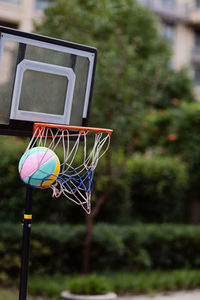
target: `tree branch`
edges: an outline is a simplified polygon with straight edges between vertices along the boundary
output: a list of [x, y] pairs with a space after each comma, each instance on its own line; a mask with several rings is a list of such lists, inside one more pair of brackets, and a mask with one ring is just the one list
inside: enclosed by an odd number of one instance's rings
[[102, 205], [107, 199], [112, 192], [114, 187], [114, 186], [113, 182], [109, 182], [108, 185], [109, 185], [108, 188], [102, 196], [98, 198], [98, 199], [94, 208], [91, 213], [91, 217], [94, 218], [95, 218], [99, 211], [101, 206], [102, 206]]

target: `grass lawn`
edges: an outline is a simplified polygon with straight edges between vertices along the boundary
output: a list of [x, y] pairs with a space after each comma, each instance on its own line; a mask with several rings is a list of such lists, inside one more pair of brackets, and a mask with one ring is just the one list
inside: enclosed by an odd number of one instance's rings
[[17, 293], [14, 292], [3, 288], [0, 288], [0, 300], [18, 300], [18, 296]]
[[[5, 288], [1, 288], [0, 286], [0, 300], [18, 300], [19, 298], [19, 296], [18, 291], [15, 291], [11, 289]], [[35, 296], [36, 297], [30, 296], [29, 295], [28, 300], [48, 300], [48, 298], [44, 297], [44, 298], [40, 296], [39, 297]], [[51, 297], [51, 300], [53, 300], [56, 298], [52, 299]]]

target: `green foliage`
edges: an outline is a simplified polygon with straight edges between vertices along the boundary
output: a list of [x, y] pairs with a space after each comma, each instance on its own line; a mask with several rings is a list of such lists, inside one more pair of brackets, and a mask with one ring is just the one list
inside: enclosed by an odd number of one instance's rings
[[[62, 0], [54, 0], [54, 5], [46, 10], [43, 22], [36, 29], [40, 33], [97, 47], [99, 52], [95, 82], [94, 95], [95, 102], [92, 106], [91, 123], [101, 127], [111, 127], [115, 130], [112, 138], [111, 149], [114, 157], [109, 166], [105, 168], [106, 176], [99, 172], [95, 187], [95, 199], [99, 199], [109, 188], [112, 179], [115, 183], [114, 191], [98, 216], [99, 220], [113, 221], [120, 213], [120, 205], [122, 205], [122, 214], [117, 221], [125, 221], [125, 211], [128, 220], [131, 210], [127, 189], [132, 191], [132, 216], [139, 214], [141, 220], [150, 221], [185, 221], [186, 195], [188, 184], [185, 164], [181, 167], [179, 162], [174, 159], [166, 158], [164, 163], [156, 158], [151, 170], [146, 158], [144, 158], [143, 174], [130, 174], [131, 181], [127, 179], [126, 172], [121, 172], [126, 164], [127, 157], [131, 156], [134, 150], [146, 152], [152, 147], [155, 152], [163, 151], [163, 146], [157, 145], [156, 150], [153, 144], [160, 143], [166, 139], [166, 148], [170, 144], [169, 137], [171, 133], [168, 129], [164, 135], [162, 133], [165, 129], [157, 124], [149, 125], [149, 118], [157, 114], [157, 109], [161, 115], [160, 109], [165, 110], [173, 115], [175, 123], [179, 104], [183, 102], [194, 102], [193, 83], [188, 74], [188, 70], [183, 69], [176, 72], [168, 67], [171, 52], [167, 44], [160, 36], [158, 30], [158, 24], [154, 14], [144, 7], [140, 6], [135, 0], [105, 0], [97, 3], [93, 0], [76, 0], [71, 2]], [[120, 166], [116, 169], [117, 155], [121, 148], [126, 155]], [[177, 147], [176, 152], [176, 158], [180, 154]], [[148, 164], [147, 169], [144, 163]], [[163, 122], [167, 122], [166, 118]]]
[[127, 173], [126, 160], [126, 156], [122, 148], [114, 151], [109, 150], [104, 157], [100, 160], [98, 165], [95, 171], [94, 180], [94, 192], [92, 195], [92, 205], [95, 205], [95, 202], [106, 193], [108, 188], [110, 184], [113, 184], [113, 188], [107, 200], [103, 205], [97, 217], [97, 221], [111, 222], [115, 223], [121, 222], [127, 222], [130, 220], [129, 215], [130, 200], [129, 197], [129, 187], [127, 184], [127, 176], [129, 176]]
[[129, 176], [127, 175], [128, 180], [127, 184], [130, 188], [130, 195], [132, 203], [131, 214], [134, 219], [149, 222], [171, 222], [186, 221], [186, 203], [188, 187], [188, 175], [186, 165], [182, 162], [181, 164], [179, 159], [165, 156], [165, 157], [154, 155], [138, 155], [130, 158], [127, 167]]
[[[112, 153], [111, 152], [101, 159], [95, 172], [94, 181], [94, 192], [92, 196], [92, 205], [104, 194], [109, 183], [110, 172], [112, 172], [113, 188], [108, 200], [102, 208], [97, 220], [107, 222], [116, 222], [127, 223], [134, 219], [153, 222], [160, 222], [171, 221], [175, 222], [188, 220], [185, 211], [187, 208], [186, 202], [189, 180], [187, 166], [177, 158], [149, 155], [151, 156], [134, 155], [127, 161], [126, 155], [121, 149]], [[1, 195], [0, 200], [0, 217], [1, 221], [6, 220], [13, 222], [19, 221], [23, 214], [24, 203], [25, 199], [26, 185], [20, 181], [17, 167], [19, 159], [25, 148], [25, 143], [20, 139], [15, 139], [15, 146], [17, 150], [13, 152], [12, 138], [7, 138], [3, 137], [0, 150], [3, 158], [0, 162], [0, 166], [1, 174], [5, 174], [0, 180]], [[44, 190], [34, 189], [33, 217], [34, 222], [42, 222], [46, 221], [56, 223], [83, 223], [85, 216], [82, 209], [64, 197], [56, 199], [52, 198], [51, 190]], [[164, 133], [164, 121], [160, 118], [162, 122], [162, 128]], [[167, 121], [168, 116], [164, 115]], [[4, 170], [10, 170], [5, 173]]]
[[176, 270], [174, 271], [165, 271], [137, 272], [135, 274], [131, 273], [124, 273], [112, 274], [111, 278], [110, 278], [113, 285], [113, 290], [119, 294], [130, 293], [147, 293], [152, 294], [157, 292], [166, 291], [171, 291], [185, 289], [192, 289], [199, 286], [200, 274], [198, 270]]
[[[130, 271], [164, 269], [162, 270], [189, 268], [198, 269], [200, 265], [199, 253], [200, 249], [200, 226], [178, 225], [173, 224], [147, 225], [138, 224], [122, 226], [118, 225], [99, 224], [95, 226], [93, 246], [93, 250], [91, 254], [91, 270], [100, 272], [125, 270]], [[52, 225], [42, 224], [38, 225], [34, 224], [32, 232], [30, 263], [30, 270], [32, 274], [53, 274], [57, 272], [68, 273], [80, 272], [82, 269], [82, 256], [83, 242], [85, 234], [85, 227], [72, 225]], [[21, 252], [21, 226], [15, 224], [11, 225], [5, 224], [0, 224], [0, 239], [1, 243], [0, 256], [0, 278], [1, 282], [8, 282], [7, 280], [11, 278], [15, 279], [19, 272]]]
[[[95, 276], [97, 281], [102, 279], [106, 281], [106, 286], [108, 286], [109, 290], [115, 292], [119, 295], [130, 294], [142, 294], [147, 293], [152, 295], [158, 292], [182, 290], [188, 290], [198, 288], [200, 284], [200, 270], [189, 270], [183, 270], [166, 271], [136, 272], [122, 272], [95, 274], [91, 274], [90, 277]], [[69, 289], [71, 282], [82, 280], [82, 275], [69, 275], [55, 274], [53, 275], [38, 275], [30, 276], [29, 281], [29, 294], [46, 297], [59, 297], [62, 291]], [[15, 293], [9, 290], [0, 288], [0, 300], [10, 299], [11, 300], [17, 299]]]
[[[198, 288], [200, 284], [200, 270], [194, 270], [184, 269], [182, 270], [166, 271], [162, 271], [130, 272], [120, 272], [118, 271], [114, 273], [102, 273], [98, 275], [96, 273], [95, 276], [97, 281], [102, 279], [106, 281], [106, 285], [109, 287], [109, 291], [116, 292], [118, 295], [147, 293], [152, 295], [158, 292], [171, 291], [182, 290], [186, 290]], [[71, 275], [73, 276], [66, 275], [56, 274], [54, 275], [49, 275], [37, 276], [39, 275], [30, 276], [29, 285], [29, 290], [32, 295], [39, 295], [51, 297], [58, 297], [63, 290], [67, 290], [71, 286], [71, 282], [77, 282], [78, 285], [80, 280], [84, 278], [80, 275]], [[91, 273], [91, 277], [93, 276]]]
[[[87, 44], [97, 47], [99, 52], [95, 82], [94, 96], [95, 102], [92, 106], [91, 123], [101, 127], [112, 127], [118, 134], [113, 136], [111, 147], [116, 149], [123, 144], [126, 149], [129, 144], [130, 136], [134, 131], [134, 136], [138, 130], [138, 121], [143, 119], [150, 107], [158, 108], [172, 106], [171, 102], [173, 98], [177, 97], [181, 100], [194, 101], [194, 96], [192, 90], [192, 83], [188, 75], [186, 69], [176, 72], [168, 68], [168, 62], [170, 58], [170, 51], [168, 45], [160, 36], [158, 31], [157, 20], [152, 12], [144, 7], [139, 5], [136, 0], [106, 0], [97, 2], [94, 0], [76, 0], [71, 2], [63, 0], [54, 0], [54, 5], [46, 10], [42, 24], [38, 25], [36, 29], [39, 33], [67, 40], [71, 40], [80, 43]], [[145, 31], [140, 29], [145, 27]]]
[[96, 274], [92, 274], [92, 275], [85, 276], [77, 278], [75, 278], [72, 280], [70, 282], [68, 286], [70, 292], [75, 294], [92, 295], [101, 295], [110, 292], [109, 287], [109, 285], [106, 279], [102, 276], [100, 276]]
[[73, 276], [68, 275], [64, 275], [60, 273], [55, 273], [57, 274], [53, 274], [49, 275], [45, 274], [40, 275], [36, 274], [30, 276], [29, 281], [28, 289], [30, 294], [36, 296], [51, 297], [55, 297], [59, 299], [60, 299], [59, 296], [63, 290], [66, 290], [66, 286], [67, 288], [69, 282]]
[[[1, 192], [0, 199], [0, 221], [9, 220], [12, 222], [18, 222], [23, 215], [26, 195], [26, 186], [20, 179], [18, 171], [18, 164], [21, 156], [24, 152], [29, 141], [20, 138], [0, 136], [0, 158], [1, 156], [0, 165], [0, 188]], [[34, 189], [33, 198], [34, 196], [34, 204], [32, 210], [34, 221], [40, 221], [63, 222], [65, 219], [69, 222], [79, 222], [83, 221], [84, 217], [82, 210], [73, 204], [64, 197], [57, 198], [56, 200], [52, 198], [52, 190], [46, 190]]]
[[181, 162], [187, 164], [188, 168], [190, 192], [199, 195], [199, 180], [200, 174], [199, 170], [200, 152], [200, 103], [184, 103], [178, 104], [176, 108], [163, 111], [153, 112], [146, 120], [146, 126], [148, 129], [144, 134], [144, 128], [141, 134], [141, 143], [139, 144], [145, 147], [151, 146], [153, 152], [160, 152], [164, 155], [179, 155]]
[[17, 300], [18, 298], [18, 297], [17, 293], [9, 290], [7, 290], [3, 288], [1, 288], [0, 291], [0, 300]]
[[26, 145], [24, 140], [13, 137], [4, 137], [3, 135], [0, 139], [0, 158], [1, 156], [0, 165], [0, 188], [1, 192], [0, 199], [0, 219], [5, 220], [10, 218], [11, 220], [15, 221], [19, 220], [22, 214], [25, 195], [25, 191], [24, 186], [21, 182], [18, 173], [18, 162], [20, 157], [23, 153], [25, 149]]
[[[97, 3], [93, 0], [76, 1], [54, 0], [54, 5], [46, 10], [43, 24], [37, 28], [40, 33], [91, 45], [96, 46], [99, 52], [96, 79], [93, 110], [92, 116], [95, 126], [111, 127], [115, 129], [111, 144], [112, 157], [109, 162], [107, 158], [101, 161], [96, 171], [93, 202], [105, 193], [110, 183], [110, 178], [114, 183], [114, 187], [109, 199], [98, 217], [98, 220], [112, 221], [124, 221], [129, 214], [130, 203], [128, 196], [130, 188], [126, 173], [126, 158], [132, 154], [134, 148], [143, 152], [151, 139], [145, 135], [146, 131], [145, 124], [147, 116], [158, 107], [168, 107], [172, 105], [172, 98], [177, 97], [181, 100], [193, 101], [193, 96], [191, 90], [191, 84], [184, 70], [177, 73], [167, 68], [170, 52], [165, 42], [160, 38], [157, 28], [157, 21], [153, 13], [141, 6], [135, 0], [108, 0]], [[22, 139], [2, 138], [0, 153], [2, 159], [0, 163], [0, 172], [5, 175], [0, 178], [1, 197], [0, 202], [0, 220], [10, 219], [17, 222], [23, 213], [25, 194], [25, 186], [19, 179], [17, 168], [19, 158], [26, 147], [26, 143]], [[65, 222], [80, 223], [84, 221], [82, 210], [63, 197], [55, 199], [51, 199], [51, 191], [35, 189], [34, 194], [33, 216], [35, 221]], [[180, 192], [177, 209], [180, 207], [181, 197]], [[178, 188], [173, 184], [173, 190]]]
[[[188, 75], [188, 70], [184, 68], [177, 71], [173, 71], [175, 70], [169, 69], [167, 74], [166, 74], [162, 74], [165, 75], [159, 80], [160, 88], [157, 92], [155, 93], [160, 92], [157, 102], [155, 102], [155, 107], [158, 109], [173, 108], [174, 106], [174, 102], [175, 104], [178, 99], [178, 102], [194, 102], [195, 98], [194, 93], [194, 84], [192, 79]], [[164, 91], [162, 91], [162, 87], [164, 87]], [[166, 81], [166, 76], [167, 75], [167, 79]]]
[[[153, 111], [146, 117], [145, 121], [145, 125], [148, 129], [145, 134], [150, 137], [146, 146], [147, 148], [151, 143], [152, 147], [159, 146], [164, 147], [163, 151], [164, 150], [171, 154], [178, 153], [187, 157], [192, 157], [191, 152], [199, 152], [199, 135], [200, 113], [200, 103], [177, 103], [177, 106], [173, 109]], [[176, 135], [174, 139], [170, 139], [169, 134], [174, 134]], [[159, 136], [159, 139], [156, 137]]]
[[[0, 174], [5, 174], [0, 177], [0, 187], [1, 191], [0, 200], [0, 221], [9, 220], [12, 222], [18, 222], [22, 218], [26, 193], [26, 186], [20, 179], [18, 171], [18, 166], [19, 160], [23, 152], [25, 151], [27, 142], [29, 142], [18, 138], [2, 137], [0, 139], [1, 144], [0, 151], [0, 155], [2, 158], [0, 161]], [[84, 222], [85, 215], [81, 207], [79, 207], [63, 196], [59, 198], [52, 198], [52, 190], [46, 190], [34, 189], [33, 194], [33, 203], [32, 210], [34, 222], [40, 221], [41, 222], [47, 221], [55, 223], [61, 223], [66, 222], [79, 224]], [[125, 176], [126, 170], [125, 165], [122, 169], [121, 165], [125, 157], [123, 151], [114, 152], [112, 158], [114, 183], [114, 189], [107, 204], [99, 217], [100, 220], [113, 221], [124, 219], [127, 215], [128, 203], [128, 194], [127, 187], [125, 184], [126, 180]], [[103, 194], [109, 179], [105, 172], [108, 169], [106, 157], [103, 157], [100, 162], [98, 167], [95, 172], [94, 183], [94, 192], [92, 196], [92, 201], [95, 202], [98, 197]]]

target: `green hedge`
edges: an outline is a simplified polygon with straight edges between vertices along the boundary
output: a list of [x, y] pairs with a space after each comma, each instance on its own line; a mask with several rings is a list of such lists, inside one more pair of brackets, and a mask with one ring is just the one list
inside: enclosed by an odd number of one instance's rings
[[177, 104], [176, 109], [159, 110], [151, 113], [146, 117], [145, 124], [145, 128], [142, 129], [141, 138], [143, 142], [143, 148], [150, 147], [156, 152], [162, 152], [162, 155], [174, 156], [175, 155], [179, 157], [183, 163], [187, 164], [188, 173], [189, 175], [188, 180], [190, 196], [190, 201], [200, 199], [199, 185], [200, 171], [199, 167], [200, 155], [200, 103], [198, 102], [191, 103], [181, 102]]
[[63, 290], [70, 290], [76, 293], [93, 292], [95, 287], [99, 289], [99, 285], [101, 287], [100, 291], [103, 291], [103, 287], [120, 295], [134, 294], [147, 293], [152, 296], [159, 292], [169, 291], [184, 290], [199, 288], [200, 284], [200, 270], [192, 270], [186, 269], [184, 270], [162, 271], [154, 271], [128, 272], [109, 272], [97, 274], [93, 273], [88, 275], [72, 274], [64, 275], [59, 273], [52, 275], [34, 275], [29, 277], [29, 293], [32, 295], [38, 295], [46, 297], [58, 297]]
[[185, 164], [176, 158], [168, 156], [164, 157], [157, 155], [143, 156], [145, 155], [139, 155], [129, 159], [128, 170], [129, 174], [127, 183], [130, 187], [130, 196], [132, 201], [132, 205], [130, 209], [132, 219], [150, 223], [167, 222], [173, 222], [177, 223], [180, 222], [184, 223], [187, 218], [187, 209], [188, 175], [186, 164]]
[[[91, 270], [106, 271], [125, 270], [129, 271], [142, 270], [163, 269], [200, 268], [200, 226], [178, 225], [136, 225], [122, 226], [103, 224], [97, 224], [95, 228], [92, 250], [91, 263]], [[60, 272], [66, 273], [71, 272], [80, 272], [82, 267], [82, 252], [85, 230], [85, 226], [35, 224], [32, 226], [31, 249], [31, 273], [37, 272], [42, 274]], [[0, 278], [4, 278], [6, 274], [15, 276], [19, 273], [20, 259], [21, 233], [22, 229], [20, 225], [0, 223]]]

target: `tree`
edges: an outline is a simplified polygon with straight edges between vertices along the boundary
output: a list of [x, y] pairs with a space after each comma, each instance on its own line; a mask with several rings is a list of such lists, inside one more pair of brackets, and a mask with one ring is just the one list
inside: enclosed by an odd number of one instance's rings
[[54, 0], [54, 5], [46, 10], [43, 23], [38, 32], [47, 35], [97, 47], [99, 53], [98, 58], [92, 109], [91, 116], [91, 123], [96, 126], [111, 127], [118, 131], [122, 132], [128, 128], [127, 123], [132, 126], [133, 120], [133, 114], [138, 114], [138, 107], [144, 106], [154, 94], [158, 83], [158, 77], [166, 70], [170, 52], [165, 42], [159, 36], [154, 15], [151, 12], [137, 4], [135, 0], [121, 0], [117, 1], [111, 0], [96, 1], [92, 0], [78, 0], [72, 1], [58, 0]]
[[[97, 47], [99, 53], [91, 117], [91, 125], [102, 127], [112, 127], [115, 131], [112, 141], [112, 149], [106, 157], [106, 169], [107, 178], [103, 193], [96, 201], [91, 215], [86, 216], [87, 230], [84, 255], [84, 270], [89, 271], [89, 260], [94, 221], [102, 205], [111, 195], [114, 189], [115, 182], [121, 177], [125, 164], [125, 160], [114, 173], [112, 168], [116, 165], [112, 157], [112, 152], [121, 149], [129, 155], [134, 150], [137, 135], [140, 130], [140, 124], [150, 108], [156, 108], [162, 105], [162, 99], [174, 93], [173, 89], [169, 90], [168, 78], [176, 74], [167, 67], [171, 52], [166, 42], [160, 38], [157, 28], [157, 21], [153, 13], [138, 4], [136, 0], [103, 0], [99, 1], [91, 0], [75, 0], [71, 1], [61, 0], [53, 0], [52, 6], [46, 9], [43, 23], [35, 28], [42, 34], [89, 45]], [[99, 183], [105, 175], [100, 174], [98, 179]], [[192, 93], [186, 88], [187, 92], [193, 97]]]
[[188, 217], [190, 222], [198, 222], [200, 219], [200, 196], [199, 187], [200, 173], [199, 169], [200, 155], [200, 105], [198, 102], [194, 103], [188, 103], [184, 102], [180, 103], [179, 99], [174, 99], [174, 108], [170, 108], [165, 110], [159, 110], [154, 112], [146, 118], [145, 122], [147, 130], [141, 134], [139, 138], [140, 142], [140, 146], [144, 149], [151, 147], [151, 152], [159, 152], [162, 156], [165, 155], [178, 156], [182, 162], [187, 164], [189, 177], [189, 192]]

